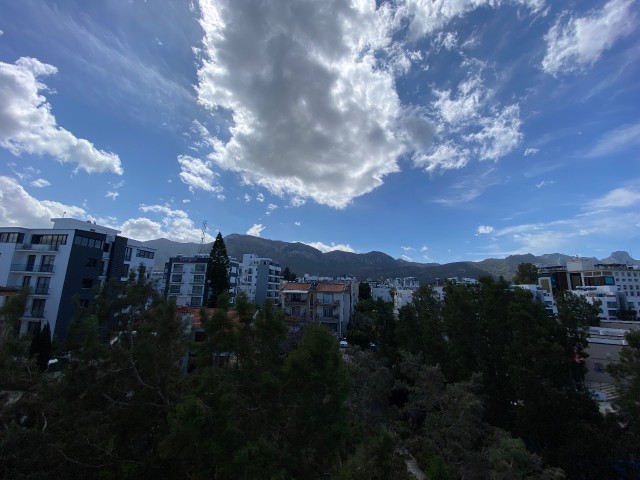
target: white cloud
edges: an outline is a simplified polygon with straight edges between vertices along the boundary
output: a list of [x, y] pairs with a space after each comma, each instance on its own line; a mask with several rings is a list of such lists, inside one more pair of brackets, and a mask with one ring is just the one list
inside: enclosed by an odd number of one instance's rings
[[465, 79], [459, 83], [455, 92], [451, 90], [434, 90], [434, 99], [430, 105], [430, 115], [438, 126], [435, 145], [428, 153], [413, 157], [414, 164], [430, 172], [437, 170], [458, 169], [466, 166], [471, 158], [482, 160], [496, 160], [511, 153], [519, 144], [523, 136], [520, 130], [521, 125], [519, 104], [513, 104], [502, 107], [493, 100], [495, 93], [486, 87], [480, 73], [485, 65], [481, 63], [468, 62], [468, 66], [471, 70]]
[[544, 180], [536, 184], [536, 188], [540, 189], [546, 186], [551, 185], [555, 183], [556, 182], [552, 180], [550, 181], [546, 181]]
[[494, 227], [487, 225], [481, 225], [477, 227], [477, 233], [480, 234], [489, 234], [493, 232], [494, 232]]
[[348, 244], [336, 244], [332, 242], [330, 245], [328, 245], [322, 242], [300, 242], [315, 248], [324, 253], [332, 251], [343, 251], [353, 253], [356, 251]]
[[40, 78], [57, 73], [56, 67], [41, 62], [34, 58], [22, 57], [13, 64], [0, 62], [0, 104], [4, 106], [0, 111], [0, 146], [7, 149], [16, 156], [26, 153], [33, 155], [49, 155], [64, 163], [76, 163], [78, 168], [90, 173], [112, 172], [121, 175], [123, 171], [120, 159], [116, 154], [99, 150], [88, 140], [77, 138], [70, 132], [58, 125], [51, 111], [51, 106], [40, 92], [47, 90], [46, 84], [41, 83]]
[[51, 183], [47, 180], [42, 178], [38, 178], [30, 182], [31, 185], [38, 188], [46, 187], [51, 185]]
[[21, 226], [31, 228], [46, 228], [51, 227], [50, 219], [64, 216], [85, 219], [90, 218], [84, 208], [64, 204], [59, 202], [47, 200], [40, 200], [33, 197], [13, 178], [5, 176], [0, 176], [0, 225], [7, 226]]
[[246, 234], [251, 236], [260, 237], [262, 232], [266, 227], [265, 227], [261, 224], [254, 224], [252, 227], [247, 230]]
[[165, 238], [167, 237], [160, 223], [151, 220], [145, 217], [141, 217], [127, 220], [120, 227], [124, 235], [130, 238], [133, 238], [140, 241], [144, 241], [161, 238]]
[[267, 211], [266, 214], [269, 215], [276, 209], [278, 208], [278, 206], [272, 203], [269, 203], [267, 207]]
[[570, 16], [567, 21], [558, 20], [545, 36], [547, 44], [547, 50], [541, 65], [544, 71], [555, 76], [562, 73], [567, 73], [584, 70], [596, 62], [605, 50], [610, 49], [617, 40], [632, 33], [636, 27], [636, 16], [632, 8], [634, 0], [609, 0], [602, 9], [589, 12], [586, 16], [577, 18]]
[[540, 149], [531, 147], [525, 149], [524, 156], [527, 156], [534, 155], [540, 151], [538, 150]]
[[[381, 65], [375, 52], [390, 45], [395, 26], [389, 4], [377, 8], [375, 2], [346, 2], [342, 0], [315, 2], [290, 1], [285, 4], [244, 0], [200, 1], [204, 61], [198, 73], [198, 101], [214, 114], [221, 112], [230, 113], [233, 121], [227, 137], [212, 139], [215, 149], [209, 157], [223, 169], [239, 172], [245, 182], [262, 186], [277, 195], [288, 194], [298, 199], [310, 198], [319, 203], [342, 209], [354, 198], [367, 193], [382, 185], [385, 176], [398, 170], [397, 158], [404, 153], [423, 150], [424, 138], [417, 144], [415, 131], [420, 130], [423, 137], [430, 137], [431, 128], [427, 121], [414, 112], [405, 110], [396, 94], [393, 67]], [[406, 116], [412, 117], [412, 133], [407, 134]]]
[[119, 192], [117, 191], [108, 191], [105, 196], [106, 198], [110, 198], [114, 200], [119, 196]]
[[421, 252], [425, 252], [429, 250], [429, 247], [425, 245], [423, 245], [420, 250]]
[[[162, 237], [181, 242], [199, 242], [202, 234], [201, 231], [189, 217], [186, 211], [177, 209], [173, 209], [166, 205], [143, 205], [139, 207], [142, 212], [156, 214], [157, 220], [141, 219], [127, 220], [120, 228], [125, 236], [130, 236], [139, 240], [145, 240]], [[148, 231], [144, 237], [137, 233], [140, 228], [145, 225], [148, 227]], [[205, 241], [212, 241], [214, 238], [207, 234]], [[130, 233], [135, 228], [136, 236]], [[155, 226], [156, 224], [160, 225], [160, 231]]]
[[243, 199], [244, 197], [244, 201], [247, 203], [251, 201], [251, 196], [245, 193]]
[[632, 187], [622, 187], [613, 189], [603, 196], [594, 200], [588, 204], [588, 208], [592, 209], [613, 208], [623, 208], [632, 206], [640, 203], [640, 182], [636, 182]]
[[189, 190], [193, 192], [196, 188], [206, 191], [218, 193], [222, 191], [222, 187], [212, 183], [214, 179], [215, 175], [211, 168], [210, 162], [201, 160], [201, 159], [185, 155], [181, 155], [176, 158], [181, 168], [179, 176], [182, 182], [189, 186]]
[[0, 35], [1, 37], [4, 33], [1, 29], [0, 31]]
[[401, 258], [403, 260], [409, 262], [413, 262], [413, 258], [410, 257], [406, 255], [402, 255]]
[[600, 138], [594, 148], [585, 155], [590, 158], [599, 157], [615, 153], [620, 151], [640, 144], [640, 123], [632, 125], [627, 125], [614, 130], [607, 133]]
[[400, 248], [406, 253], [410, 251], [416, 250], [412, 247], [408, 246], [401, 246]]
[[459, 18], [480, 7], [499, 7], [506, 4], [522, 5], [535, 12], [539, 12], [545, 4], [544, 0], [430, 0], [405, 0], [399, 2], [401, 6], [399, 10], [399, 15], [410, 19], [409, 32], [411, 38], [417, 39], [441, 29], [454, 19]]
[[299, 226], [301, 225], [301, 222], [297, 221], [296, 222], [295, 220], [294, 225]]
[[481, 195], [487, 189], [494, 185], [498, 184], [499, 180], [493, 175], [494, 169], [492, 168], [479, 175], [470, 175], [462, 177], [459, 181], [450, 186], [446, 196], [436, 199], [435, 202], [443, 205], [452, 207], [470, 202]]
[[260, 202], [264, 202], [265, 198], [263, 194], [262, 193], [258, 193], [256, 197], [256, 200]]

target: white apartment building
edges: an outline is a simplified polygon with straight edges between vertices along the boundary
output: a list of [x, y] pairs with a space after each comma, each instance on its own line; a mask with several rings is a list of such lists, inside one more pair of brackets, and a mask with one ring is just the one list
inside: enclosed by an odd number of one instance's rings
[[165, 266], [165, 288], [164, 293], [166, 298], [173, 300], [178, 307], [186, 306], [199, 307], [207, 304], [208, 294], [206, 281], [207, 267], [209, 259], [209, 254], [198, 254], [198, 255], [187, 257], [180, 255], [176, 257], [171, 257]]
[[244, 254], [242, 260], [239, 264], [238, 273], [237, 289], [238, 293], [243, 292], [246, 294], [250, 301], [260, 306], [268, 299], [277, 304], [280, 302], [280, 282], [282, 277], [280, 264], [269, 258], [259, 257], [254, 254]]
[[27, 307], [20, 324], [20, 334], [34, 330], [48, 322], [53, 335], [62, 340], [66, 337], [68, 326], [75, 312], [73, 299], [77, 298], [81, 306], [89, 307], [95, 300], [96, 290], [109, 281], [120, 282], [126, 280], [131, 270], [144, 266], [148, 277], [153, 269], [155, 250], [144, 246], [139, 242], [120, 236], [118, 230], [71, 218], [54, 218], [52, 228], [0, 227], [0, 286], [14, 288], [29, 287]]

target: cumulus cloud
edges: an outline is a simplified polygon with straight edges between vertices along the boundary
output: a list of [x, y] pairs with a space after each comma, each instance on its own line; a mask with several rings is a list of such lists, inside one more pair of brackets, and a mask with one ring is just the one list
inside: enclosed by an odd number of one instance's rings
[[[249, 0], [200, 1], [201, 24], [205, 34], [202, 47], [204, 61], [198, 72], [198, 101], [214, 114], [231, 113], [233, 122], [226, 135], [212, 139], [213, 151], [209, 158], [223, 169], [239, 172], [245, 182], [260, 185], [277, 195], [288, 194], [297, 199], [310, 198], [319, 203], [339, 208], [345, 207], [352, 199], [371, 191], [382, 184], [385, 176], [398, 170], [397, 157], [410, 151], [422, 151], [424, 143], [416, 143], [416, 130], [429, 136], [431, 129], [426, 119], [403, 108], [396, 91], [393, 68], [380, 64], [375, 52], [390, 45], [394, 26], [390, 6], [385, 4], [376, 9], [375, 2], [346, 2], [339, 0], [316, 2], [256, 3]], [[413, 132], [409, 135], [406, 131], [406, 117], [411, 117]]]
[[278, 208], [278, 206], [272, 203], [271, 203], [267, 205], [267, 210], [266, 214], [269, 215], [276, 209]]
[[89, 173], [97, 173], [110, 172], [122, 175], [123, 171], [120, 159], [116, 154], [97, 149], [90, 141], [75, 137], [72, 133], [58, 125], [45, 96], [40, 93], [48, 89], [40, 78], [57, 73], [56, 67], [41, 62], [34, 58], [22, 57], [13, 64], [0, 62], [0, 104], [4, 106], [0, 111], [0, 146], [8, 150], [14, 155], [18, 156], [24, 153], [35, 155], [48, 155], [64, 163], [75, 163], [77, 167]]
[[118, 191], [108, 191], [105, 196], [106, 198], [110, 198], [113, 200], [114, 200], [120, 195]]
[[540, 149], [531, 147], [525, 149], [524, 156], [527, 156], [534, 155], [540, 151], [538, 150]]
[[[156, 217], [155, 219], [143, 218], [131, 219], [124, 222], [120, 228], [125, 236], [130, 236], [139, 240], [147, 240], [161, 237], [181, 242], [199, 242], [202, 234], [200, 227], [199, 229], [184, 210], [174, 209], [167, 205], [147, 205], [143, 204], [138, 208], [144, 213], [151, 214]], [[207, 233], [204, 241], [212, 241], [213, 237]], [[160, 224], [160, 230], [155, 226]]]
[[245, 193], [243, 197], [245, 202], [247, 203], [251, 201], [251, 196]]
[[494, 227], [487, 225], [481, 225], [477, 227], [477, 233], [480, 234], [489, 234], [493, 232], [494, 232]]
[[200, 189], [206, 191], [218, 193], [222, 191], [222, 187], [217, 185], [212, 185], [215, 175], [211, 168], [211, 163], [197, 158], [186, 155], [181, 155], [176, 158], [181, 168], [179, 176], [182, 182], [189, 186], [189, 190], [192, 192], [196, 189]]
[[481, 7], [498, 7], [508, 4], [521, 5], [527, 7], [533, 12], [539, 12], [544, 6], [544, 0], [438, 0], [400, 0], [399, 15], [409, 19], [409, 30], [410, 38], [417, 39], [441, 29], [454, 19], [459, 18], [472, 11]]
[[523, 136], [521, 130], [520, 110], [518, 104], [512, 104], [503, 107], [493, 100], [495, 93], [485, 85], [480, 73], [471, 71], [464, 80], [459, 83], [455, 91], [434, 89], [434, 99], [430, 105], [430, 115], [438, 126], [437, 139], [432, 149], [427, 153], [413, 157], [414, 164], [428, 171], [464, 168], [473, 157], [482, 160], [496, 160], [511, 153], [519, 144]]
[[247, 230], [246, 234], [251, 236], [260, 237], [262, 232], [266, 227], [265, 227], [261, 224], [254, 224], [252, 227]]
[[0, 224], [6, 226], [20, 226], [32, 228], [47, 228], [51, 226], [50, 219], [66, 216], [82, 219], [89, 219], [86, 209], [49, 200], [40, 200], [33, 197], [12, 177], [0, 176]]
[[601, 56], [604, 51], [610, 49], [616, 41], [623, 37], [630, 35], [636, 28], [636, 15], [633, 9], [634, 0], [609, 0], [602, 9], [592, 11], [583, 17], [577, 17], [570, 16], [565, 20], [561, 16], [545, 36], [547, 47], [546, 53], [542, 62], [542, 67], [544, 71], [554, 76], [561, 74], [584, 70], [596, 62]]
[[51, 183], [47, 180], [42, 178], [38, 178], [30, 182], [31, 185], [38, 188], [46, 187], [51, 185]]
[[348, 244], [336, 244], [332, 242], [330, 245], [328, 245], [322, 242], [301, 242], [314, 248], [324, 253], [332, 251], [343, 251], [353, 253], [356, 251]]
[[256, 197], [256, 200], [260, 202], [264, 202], [265, 199], [263, 194], [262, 193], [258, 193]]

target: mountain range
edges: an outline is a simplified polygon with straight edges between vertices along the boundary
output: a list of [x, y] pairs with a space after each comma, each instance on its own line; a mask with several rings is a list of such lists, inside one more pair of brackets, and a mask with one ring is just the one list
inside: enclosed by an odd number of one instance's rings
[[[558, 253], [546, 254], [539, 256], [528, 254], [512, 255], [502, 259], [490, 258], [476, 262], [466, 261], [443, 264], [410, 262], [400, 259], [396, 259], [382, 252], [354, 253], [340, 251], [322, 252], [308, 245], [299, 242], [291, 243], [247, 235], [233, 234], [225, 236], [224, 240], [229, 256], [241, 260], [244, 253], [253, 253], [259, 256], [271, 258], [300, 276], [304, 274], [335, 277], [341, 275], [355, 275], [359, 280], [404, 277], [416, 277], [422, 282], [431, 282], [438, 278], [460, 277], [477, 278], [486, 275], [511, 279], [520, 263], [531, 263], [539, 267], [546, 266], [563, 265], [574, 256]], [[198, 253], [209, 254], [212, 244], [182, 243], [162, 238], [143, 242], [147, 246], [156, 249], [156, 268], [162, 268], [169, 258], [179, 255], [192, 256]], [[625, 251], [616, 251], [606, 258], [593, 260], [600, 263], [640, 264], [639, 260], [634, 259]]]

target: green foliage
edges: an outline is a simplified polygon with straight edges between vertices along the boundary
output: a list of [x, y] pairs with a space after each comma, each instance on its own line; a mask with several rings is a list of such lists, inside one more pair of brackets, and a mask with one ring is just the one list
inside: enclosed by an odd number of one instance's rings
[[288, 268], [290, 267], [285, 267], [282, 271], [282, 276], [283, 280], [288, 281], [296, 281], [297, 277], [297, 275]]
[[207, 267], [207, 280], [209, 291], [209, 306], [213, 306], [217, 305], [217, 297], [224, 292], [228, 292], [230, 285], [229, 276], [230, 262], [221, 232], [219, 232], [213, 242]]
[[530, 263], [520, 263], [517, 268], [517, 270], [512, 280], [514, 284], [536, 284], [538, 277], [538, 268], [534, 264]]
[[369, 284], [370, 283], [363, 282], [359, 283], [359, 297], [358, 295], [359, 301], [370, 300], [371, 298], [371, 288]]

